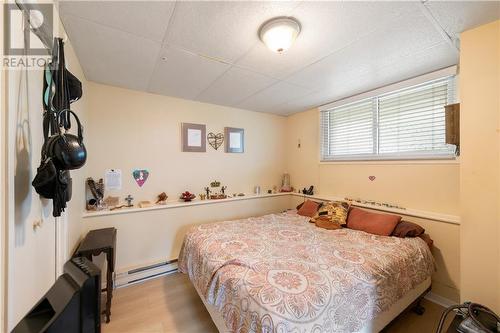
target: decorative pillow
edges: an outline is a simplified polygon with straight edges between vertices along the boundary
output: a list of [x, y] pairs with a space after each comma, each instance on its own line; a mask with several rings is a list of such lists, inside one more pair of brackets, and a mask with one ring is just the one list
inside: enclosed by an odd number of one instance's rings
[[310, 200], [306, 200], [303, 204], [301, 204], [299, 210], [298, 208], [297, 214], [302, 215], [302, 216], [313, 217], [317, 212], [320, 206], [319, 204], [315, 202]]
[[341, 224], [336, 223], [332, 223], [332, 222], [329, 218], [325, 216], [325, 217], [322, 216], [315, 220], [315, 225], [318, 227], [326, 229], [331, 230], [341, 229], [342, 228]]
[[[306, 201], [310, 201], [308, 200], [305, 201], [301, 203], [296, 207], [297, 211], [300, 210], [300, 209], [304, 204]], [[323, 202], [319, 202], [313, 201], [314, 202], [318, 205], [318, 210], [323, 204]]]
[[320, 207], [318, 211], [310, 221], [312, 223], [317, 223], [324, 227], [325, 223], [329, 223], [332, 224], [332, 228], [338, 229], [342, 225], [346, 223], [348, 213], [349, 209], [349, 204], [345, 202], [336, 201], [334, 202], [329, 202]]
[[404, 238], [405, 237], [417, 237], [425, 233], [425, 229], [420, 226], [417, 224], [411, 222], [405, 221], [401, 221], [401, 222], [397, 224], [397, 225], [392, 233], [392, 236]]
[[424, 234], [419, 235], [418, 237], [424, 240], [428, 246], [430, 250], [433, 250], [433, 241], [430, 237], [429, 235], [424, 233]]
[[347, 227], [351, 229], [364, 231], [370, 233], [377, 235], [386, 236], [390, 236], [401, 219], [401, 216], [386, 214], [375, 213], [367, 211], [357, 208], [352, 208], [349, 213], [347, 221]]

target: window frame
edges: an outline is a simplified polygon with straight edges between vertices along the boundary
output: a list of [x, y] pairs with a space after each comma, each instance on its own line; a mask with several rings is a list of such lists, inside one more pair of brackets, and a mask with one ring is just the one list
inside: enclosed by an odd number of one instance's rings
[[[379, 100], [384, 97], [404, 91], [435, 83], [444, 80], [448, 80], [448, 88], [447, 92], [448, 96], [447, 105], [455, 102], [455, 96], [457, 88], [456, 83], [457, 78], [455, 73], [451, 73], [447, 75], [425, 80], [422, 80], [418, 83], [404, 85], [396, 84], [397, 88], [393, 89], [382, 88], [380, 93], [377, 93], [378, 89], [371, 92], [368, 97], [360, 97], [365, 94], [361, 94], [359, 98], [350, 98], [345, 103], [337, 102], [326, 105], [320, 108], [319, 123], [319, 140], [320, 144], [319, 151], [320, 163], [351, 162], [394, 161], [453, 161], [458, 159], [456, 152], [444, 152], [440, 154], [433, 151], [420, 151], [392, 153], [379, 153], [379, 124], [380, 120], [379, 115]], [[323, 121], [323, 113], [329, 113], [333, 109], [363, 102], [369, 100], [374, 103], [373, 118], [372, 122], [373, 126], [373, 148], [372, 153], [345, 155], [339, 155], [335, 156], [324, 153], [325, 148], [329, 149], [328, 144], [325, 144]], [[452, 88], [450, 92], [449, 87], [450, 83]]]

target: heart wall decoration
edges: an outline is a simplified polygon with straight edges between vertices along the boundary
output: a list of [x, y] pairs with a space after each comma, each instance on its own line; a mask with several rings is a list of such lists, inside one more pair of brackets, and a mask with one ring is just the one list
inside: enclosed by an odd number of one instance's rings
[[135, 169], [132, 174], [134, 179], [139, 187], [142, 187], [148, 178], [149, 176], [149, 171], [145, 169]]
[[221, 133], [219, 133], [215, 134], [211, 132], [207, 135], [207, 139], [210, 146], [216, 150], [223, 144], [224, 140], [224, 135]]
[[376, 176], [370, 176], [367, 178], [371, 181], [374, 181], [376, 178]]

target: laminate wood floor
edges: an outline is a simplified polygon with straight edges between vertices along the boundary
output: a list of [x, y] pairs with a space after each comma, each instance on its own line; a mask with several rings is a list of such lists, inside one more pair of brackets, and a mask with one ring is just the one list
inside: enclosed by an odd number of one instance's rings
[[[147, 281], [143, 283], [115, 290], [111, 310], [111, 322], [106, 324], [103, 319], [102, 328], [102, 333], [217, 333], [217, 330], [197, 293], [186, 275], [179, 273], [175, 273], [170, 275]], [[387, 333], [434, 333], [441, 314], [444, 308], [424, 299], [423, 305], [427, 308], [423, 316], [419, 316], [411, 312], [403, 314], [382, 332]]]

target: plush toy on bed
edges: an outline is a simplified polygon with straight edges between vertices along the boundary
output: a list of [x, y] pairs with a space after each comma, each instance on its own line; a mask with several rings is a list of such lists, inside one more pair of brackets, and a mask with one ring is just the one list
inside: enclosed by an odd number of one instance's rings
[[310, 222], [315, 224], [319, 227], [331, 230], [340, 229], [346, 222], [349, 210], [349, 205], [347, 202], [337, 201], [333, 201], [322, 205], [317, 212], [311, 219]]

